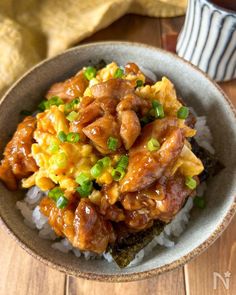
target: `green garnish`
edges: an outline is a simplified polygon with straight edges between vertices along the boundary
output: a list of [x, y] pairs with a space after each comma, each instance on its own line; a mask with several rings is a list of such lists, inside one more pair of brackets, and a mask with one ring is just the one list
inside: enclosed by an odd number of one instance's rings
[[199, 197], [197, 195], [194, 199], [194, 205], [199, 208], [202, 209], [204, 209], [206, 205], [206, 202], [204, 198], [203, 197]]
[[55, 187], [55, 188], [49, 191], [48, 196], [48, 197], [53, 199], [56, 203], [57, 208], [62, 209], [66, 207], [68, 203], [68, 199], [65, 197], [63, 192], [59, 187]]
[[124, 73], [123, 69], [119, 68], [117, 68], [114, 74], [114, 78], [122, 78], [122, 77]]
[[67, 135], [66, 140], [67, 142], [72, 143], [76, 143], [80, 140], [80, 136], [79, 134], [74, 132], [71, 132]]
[[137, 80], [136, 83], [136, 87], [140, 87], [143, 86], [143, 81], [141, 80]]
[[75, 121], [78, 116], [78, 113], [74, 111], [72, 111], [72, 113], [71, 111], [67, 117], [66, 116], [67, 120], [71, 121], [69, 122]]
[[52, 200], [56, 201], [62, 196], [64, 196], [64, 194], [62, 190], [58, 187], [57, 187], [53, 188], [53, 189], [49, 191], [48, 196], [48, 197], [54, 199]]
[[82, 186], [83, 185], [91, 181], [89, 176], [86, 174], [82, 172], [75, 178], [77, 179], [75, 179], [78, 184]]
[[103, 169], [103, 167], [100, 163], [96, 163], [91, 169], [90, 171], [91, 175], [95, 178], [99, 177], [102, 173]]
[[141, 118], [140, 121], [142, 127], [143, 127], [152, 121], [152, 119], [150, 117], [146, 116], [145, 116]]
[[65, 142], [67, 140], [67, 136], [64, 131], [60, 131], [58, 134], [58, 138], [61, 142]]
[[122, 179], [125, 175], [125, 170], [121, 167], [116, 167], [118, 168], [114, 168], [111, 173], [112, 176], [115, 181], [118, 181]]
[[102, 173], [104, 169], [105, 168], [109, 166], [111, 161], [109, 157], [105, 157], [97, 161], [97, 163], [92, 167], [90, 171], [91, 175], [95, 178], [99, 177]]
[[196, 180], [189, 176], [187, 176], [185, 180], [185, 184], [188, 188], [192, 190], [196, 188], [197, 184]]
[[152, 105], [154, 112], [155, 119], [156, 118], [164, 118], [165, 116], [164, 112], [163, 105], [161, 104], [157, 101], [152, 101]]
[[82, 184], [79, 188], [78, 186], [76, 190], [80, 195], [82, 197], [86, 197], [90, 195], [93, 189], [93, 186], [92, 181], [88, 181], [90, 182], [84, 182], [83, 185]]
[[79, 98], [76, 98], [74, 99], [70, 102], [66, 103], [64, 106], [64, 112], [67, 114], [71, 112], [72, 110], [73, 112], [73, 110], [77, 104], [81, 103], [80, 102]]
[[60, 196], [56, 202], [56, 204], [57, 208], [62, 209], [64, 209], [68, 204], [68, 199], [64, 196]]
[[32, 114], [32, 112], [27, 110], [22, 110], [21, 112], [20, 110], [20, 115], [27, 116], [33, 115]]
[[60, 106], [58, 105], [64, 104], [64, 102], [60, 97], [56, 96], [53, 97], [48, 100], [44, 100], [38, 105], [38, 109], [42, 111], [46, 111], [45, 110], [50, 108], [53, 105]]
[[111, 159], [107, 156], [97, 161], [97, 163], [101, 163], [103, 166], [105, 168], [109, 166], [111, 162]]
[[95, 68], [90, 66], [89, 67], [88, 66], [84, 72], [84, 75], [87, 80], [91, 80], [96, 76], [96, 72], [97, 72]]
[[118, 143], [118, 139], [113, 137], [109, 137], [107, 143], [108, 148], [113, 151], [116, 151]]
[[129, 157], [125, 155], [122, 155], [119, 160], [117, 164], [117, 167], [119, 167], [125, 170], [128, 166], [129, 161]]
[[180, 107], [177, 113], [177, 117], [180, 119], [186, 119], [188, 117], [189, 113], [189, 109], [187, 107], [183, 106], [181, 107]]
[[158, 140], [154, 138], [152, 138], [148, 141], [147, 146], [148, 150], [151, 151], [155, 151], [160, 149], [160, 144]]

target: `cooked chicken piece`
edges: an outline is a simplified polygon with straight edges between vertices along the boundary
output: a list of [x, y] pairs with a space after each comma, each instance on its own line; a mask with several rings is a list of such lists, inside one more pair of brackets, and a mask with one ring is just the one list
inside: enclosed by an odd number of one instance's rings
[[136, 75], [140, 73], [140, 70], [138, 66], [134, 63], [127, 63], [125, 67], [125, 73], [128, 74], [132, 74]]
[[138, 112], [142, 115], [144, 115], [150, 110], [151, 106], [151, 102], [140, 97], [134, 94], [129, 94], [122, 98], [120, 102], [117, 106], [117, 112], [119, 112], [125, 110], [135, 110], [133, 111]]
[[[164, 177], [157, 182], [149, 188], [138, 192], [128, 193], [122, 197], [121, 202], [123, 206], [126, 211], [126, 217], [125, 221], [128, 226], [132, 228], [138, 229], [142, 229], [149, 226], [151, 220], [159, 219], [165, 222], [169, 222], [179, 211], [182, 207], [186, 199], [192, 192], [185, 184], [185, 177], [180, 174], [177, 174], [168, 179]], [[128, 214], [127, 211], [131, 211]]]
[[120, 135], [122, 139], [124, 145], [127, 151], [132, 146], [139, 135], [141, 131], [141, 128], [139, 120], [135, 112], [131, 110], [127, 110], [125, 111], [121, 111], [119, 115], [120, 123], [121, 121]]
[[117, 139], [117, 147], [118, 149], [121, 145], [121, 139], [119, 133], [119, 126], [114, 117], [110, 115], [106, 115], [98, 119], [83, 129], [84, 134], [90, 139], [98, 151], [99, 151], [103, 154], [107, 154], [115, 152], [108, 148], [108, 141], [109, 137], [113, 137], [113, 138]]
[[[165, 118], [160, 120], [156, 120], [143, 128], [141, 136], [136, 141], [129, 153], [129, 162], [127, 174], [125, 176], [121, 181], [121, 192], [132, 192], [140, 190], [146, 187], [162, 176], [166, 168], [174, 162], [182, 150], [184, 143], [184, 137], [181, 131], [178, 127], [178, 120], [174, 118]], [[161, 145], [160, 149], [155, 151], [148, 151], [147, 144], [151, 138], [157, 139]]]
[[105, 220], [103, 216], [98, 213], [94, 205], [87, 199], [82, 199], [76, 210], [76, 203], [71, 203], [67, 208], [63, 209], [57, 209], [55, 202], [51, 199], [47, 197], [41, 200], [40, 206], [40, 210], [44, 215], [48, 217], [48, 221], [52, 228], [53, 228], [57, 235], [64, 236], [71, 242], [73, 246], [85, 251], [92, 251], [96, 253], [101, 253], [105, 251], [107, 247], [108, 243], [114, 242], [116, 237], [115, 236], [114, 231], [110, 222]]
[[4, 158], [1, 162], [0, 169], [0, 178], [4, 181], [6, 185], [9, 189], [13, 190], [17, 189], [17, 180], [27, 177], [33, 172], [37, 171], [38, 168], [31, 154], [31, 147], [33, 143], [33, 133], [36, 127], [36, 120], [34, 117], [28, 116], [19, 124], [16, 131], [13, 136], [11, 140], [7, 145], [4, 152]]
[[47, 100], [54, 96], [57, 96], [66, 101], [69, 101], [75, 98], [82, 96], [89, 83], [87, 79], [84, 76], [83, 71], [80, 71], [77, 75], [71, 78], [66, 80], [66, 81], [53, 84], [51, 88], [49, 90], [46, 96]]
[[113, 183], [108, 185], [104, 185], [101, 191], [102, 196], [100, 204], [100, 213], [105, 216], [105, 218], [112, 221], [117, 222], [123, 221], [125, 219], [124, 210], [118, 207], [116, 203], [119, 199], [119, 195], [120, 195], [119, 191], [119, 187], [118, 183]]
[[116, 99], [120, 99], [128, 94], [133, 93], [135, 85], [131, 82], [127, 80], [116, 78], [118, 79], [111, 79], [105, 82], [99, 83], [95, 85], [90, 88], [91, 90], [92, 96], [96, 98], [101, 97], [108, 97]]
[[55, 201], [47, 197], [46, 197], [41, 200], [40, 205], [40, 209], [41, 213], [48, 217], [48, 222], [58, 236], [66, 236], [69, 241], [73, 244], [74, 240], [75, 233], [74, 224], [76, 204], [75, 202], [72, 202], [68, 207], [64, 209], [60, 209], [56, 207], [56, 205]]
[[115, 235], [114, 231], [110, 222], [104, 219], [104, 217], [97, 212], [94, 205], [87, 199], [81, 199], [81, 200], [75, 212], [75, 218], [74, 222], [75, 234], [74, 241], [73, 245], [81, 250], [92, 251], [99, 254], [104, 252], [107, 249], [108, 243], [111, 243], [115, 241]]
[[130, 229], [138, 231], [146, 229], [152, 226], [153, 224], [153, 220], [150, 218], [149, 213], [147, 210], [138, 210], [136, 211], [126, 211], [125, 214], [125, 223]]

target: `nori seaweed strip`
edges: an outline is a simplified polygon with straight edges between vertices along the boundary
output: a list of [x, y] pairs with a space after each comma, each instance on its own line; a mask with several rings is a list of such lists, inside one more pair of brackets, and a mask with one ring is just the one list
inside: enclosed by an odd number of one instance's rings
[[153, 238], [158, 235], [162, 232], [166, 223], [162, 222], [163, 221], [156, 220], [151, 228], [132, 234], [125, 238], [121, 241], [117, 243], [111, 248], [110, 247], [110, 252], [114, 260], [120, 268], [124, 268], [125, 267], [134, 259], [136, 254], [152, 241]]
[[190, 141], [192, 148], [193, 153], [199, 158], [200, 158], [204, 166], [204, 170], [199, 176], [200, 182], [202, 182], [211, 177], [219, 173], [225, 166], [220, 162], [218, 160], [215, 156], [208, 152], [207, 150], [200, 146], [198, 144], [194, 138], [193, 137]]

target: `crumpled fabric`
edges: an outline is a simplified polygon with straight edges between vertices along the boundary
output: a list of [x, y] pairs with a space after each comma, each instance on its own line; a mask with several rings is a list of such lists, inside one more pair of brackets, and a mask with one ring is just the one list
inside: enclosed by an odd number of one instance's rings
[[53, 56], [76, 44], [97, 31], [108, 26], [113, 22], [125, 14], [132, 13], [156, 17], [173, 17], [185, 14], [187, 0], [65, 0], [0, 0], [0, 97], [4, 93], [9, 86], [27, 70], [42, 59]]

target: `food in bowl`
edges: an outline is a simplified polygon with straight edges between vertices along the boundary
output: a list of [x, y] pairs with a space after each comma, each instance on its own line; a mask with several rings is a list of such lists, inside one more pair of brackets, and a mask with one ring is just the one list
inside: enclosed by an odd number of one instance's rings
[[[41, 230], [41, 236], [64, 240], [55, 243], [54, 247], [63, 251], [72, 250], [77, 256], [94, 257], [102, 255], [109, 260], [113, 259], [121, 268], [129, 265], [145, 246], [158, 243], [166, 245], [172, 245], [164, 234], [170, 232], [181, 231], [171, 227], [178, 216], [186, 218], [200, 181], [216, 171], [218, 163], [213, 157], [197, 144], [194, 138], [199, 139], [195, 127], [196, 119], [193, 113], [177, 96], [174, 86], [166, 77], [157, 82], [145, 75], [135, 63], [127, 63], [123, 69], [113, 62], [99, 69], [90, 66], [82, 68], [73, 78], [52, 85], [39, 107], [40, 111], [32, 116], [28, 116], [19, 124], [13, 137], [6, 147], [0, 169], [0, 178], [11, 191], [20, 188], [29, 189], [25, 201], [17, 204], [29, 226], [35, 226]], [[206, 130], [204, 117], [196, 123]], [[203, 208], [204, 198], [196, 198], [198, 205]], [[206, 148], [212, 149], [208, 142], [202, 141]]]

